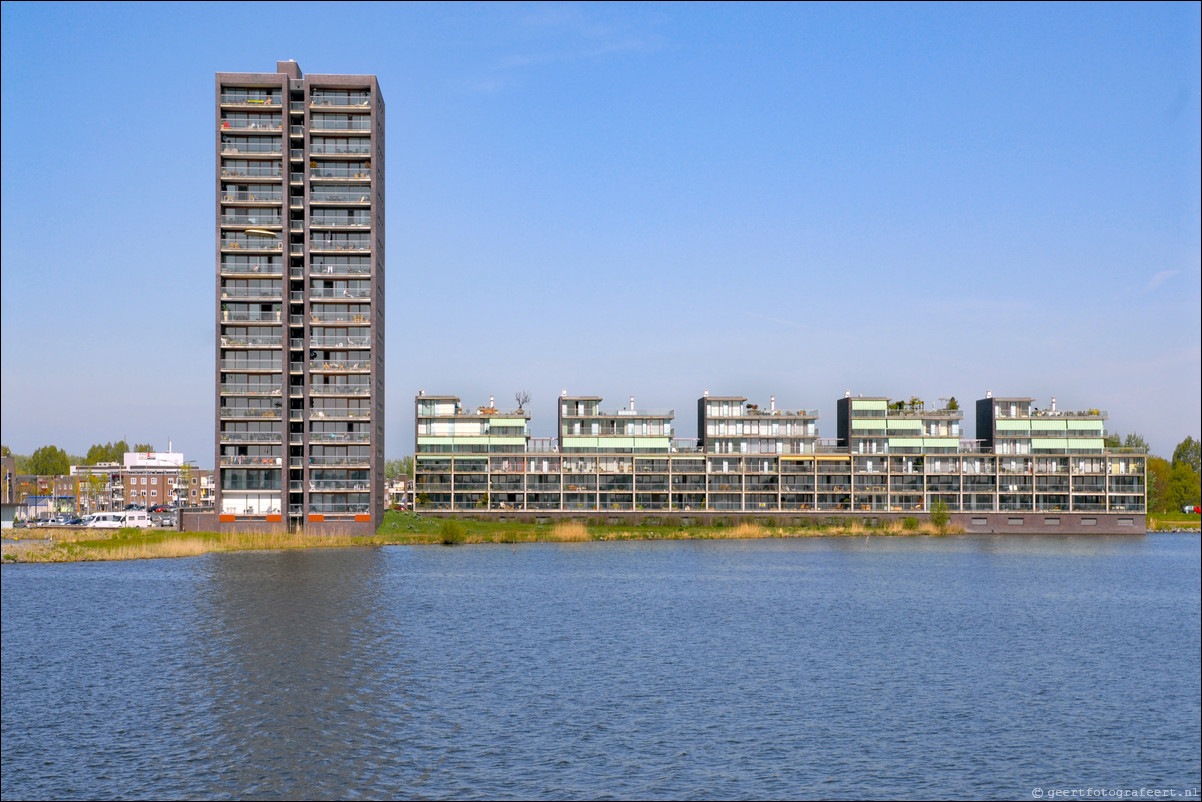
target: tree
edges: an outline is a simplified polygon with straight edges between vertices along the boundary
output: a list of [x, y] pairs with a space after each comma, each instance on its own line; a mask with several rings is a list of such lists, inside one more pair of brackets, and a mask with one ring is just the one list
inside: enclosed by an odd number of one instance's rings
[[1127, 435], [1123, 441], [1123, 447], [1129, 449], [1136, 449], [1141, 450], [1148, 454], [1149, 448], [1147, 441], [1140, 433], [1133, 433]]
[[101, 444], [97, 443], [92, 445], [84, 458], [83, 463], [87, 465], [94, 465], [104, 462], [122, 462], [125, 453], [131, 450], [124, 439], [118, 441]]
[[941, 499], [936, 499], [932, 504], [930, 510], [930, 522], [942, 531], [947, 525], [950, 519], [950, 514], [948, 505]]
[[523, 411], [524, 405], [530, 401], [531, 397], [528, 391], [524, 390], [515, 391], [514, 399], [518, 406], [518, 411]]
[[1202, 443], [1190, 436], [1176, 446], [1172, 458], [1172, 464], [1175, 468], [1180, 464], [1186, 465], [1195, 473], [1202, 473]]
[[390, 480], [395, 480], [403, 476], [407, 476], [411, 478], [414, 476], [414, 468], [413, 459], [410, 455], [405, 457], [386, 461], [385, 466], [385, 477]]
[[144, 443], [140, 443], [134, 446], [133, 452], [141, 452], [145, 453], [149, 452], [153, 452], [156, 450], [152, 444]]
[[29, 473], [40, 476], [64, 475], [70, 472], [70, 462], [68, 456], [63, 450], [53, 445], [45, 445], [36, 450], [29, 459]]

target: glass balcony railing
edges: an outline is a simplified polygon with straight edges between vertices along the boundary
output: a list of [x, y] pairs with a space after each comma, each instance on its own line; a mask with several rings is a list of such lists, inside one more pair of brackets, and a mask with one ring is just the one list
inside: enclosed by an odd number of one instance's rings
[[281, 432], [220, 432], [220, 442], [279, 442], [282, 436]]
[[274, 142], [223, 142], [221, 146], [221, 153], [226, 155], [239, 154], [274, 155], [282, 155], [283, 151], [282, 141]]
[[311, 290], [309, 298], [316, 300], [362, 299], [371, 298], [371, 288], [344, 288], [342, 289], [333, 289]]
[[221, 318], [222, 322], [274, 323], [281, 323], [281, 313], [277, 311], [245, 310], [222, 310]]
[[311, 108], [350, 107], [367, 107], [371, 106], [370, 94], [354, 92], [337, 92], [333, 93], [316, 93], [312, 96], [310, 104]]
[[311, 316], [311, 322], [315, 324], [369, 324], [371, 320], [370, 313], [350, 313], [326, 311], [315, 311]]
[[371, 270], [371, 263], [357, 264], [325, 264], [318, 262], [311, 264], [311, 274], [320, 276], [365, 275], [370, 274]]
[[241, 263], [221, 264], [221, 274], [238, 275], [251, 275], [282, 276], [282, 265], [263, 262], [249, 262], [245, 263]]
[[316, 443], [365, 443], [370, 442], [370, 434], [367, 432], [312, 432], [309, 436], [310, 441]]
[[310, 503], [309, 508], [310, 513], [330, 515], [333, 514], [353, 514], [358, 515], [371, 513], [370, 504]]
[[372, 223], [371, 214], [353, 215], [321, 214], [315, 214], [310, 217], [310, 226], [351, 227], [370, 227]]
[[274, 93], [258, 92], [251, 91], [247, 92], [235, 92], [222, 93], [220, 97], [221, 104], [228, 105], [269, 106], [281, 106], [280, 96]]
[[311, 120], [310, 129], [315, 132], [344, 131], [371, 131], [371, 119], [369, 115], [349, 115], [341, 118], [337, 115], [328, 115], [328, 114]]
[[309, 457], [309, 464], [312, 466], [329, 466], [336, 467], [369, 465], [372, 457], [364, 455], [365, 456], [313, 456]]
[[283, 225], [283, 220], [282, 216], [249, 215], [241, 214], [225, 214], [221, 216], [221, 225], [261, 226], [259, 227], [279, 227]]
[[335, 479], [333, 480], [311, 480], [309, 483], [309, 489], [313, 491], [328, 492], [366, 492], [370, 491], [370, 482], [367, 480], [357, 480]]
[[311, 410], [309, 416], [309, 420], [342, 419], [369, 419], [371, 415], [371, 411], [366, 409], [354, 409], [322, 408], [324, 409]]
[[220, 407], [220, 417], [225, 418], [242, 418], [271, 419], [278, 420], [282, 418], [282, 410], [279, 408], [265, 408], [257, 407], [253, 408], [243, 407]]
[[370, 360], [327, 361], [310, 361], [309, 365], [311, 371], [320, 372], [341, 372], [364, 371], [370, 370], [372, 366]]
[[226, 371], [264, 371], [277, 372], [283, 369], [282, 363], [278, 361], [268, 360], [243, 360], [223, 359], [220, 363], [221, 370]]
[[240, 337], [232, 336], [221, 336], [220, 341], [221, 347], [225, 348], [244, 347], [277, 347], [282, 346], [282, 336], [244, 336]]
[[282, 385], [276, 384], [220, 384], [220, 394], [225, 395], [256, 396], [282, 396]]
[[233, 118], [223, 118], [219, 126], [222, 131], [282, 131], [282, 120], [278, 118], [270, 118], [267, 114], [261, 117]]
[[282, 465], [282, 458], [277, 456], [256, 456], [234, 455], [221, 455], [219, 462], [221, 466], [256, 466], [263, 467], [278, 466]]
[[333, 240], [313, 239], [310, 243], [310, 248], [315, 251], [371, 251], [371, 242], [369, 239], [355, 240]]
[[309, 389], [309, 394], [315, 396], [351, 395], [360, 396], [365, 396], [370, 395], [370, 385], [363, 384], [349, 385], [328, 384], [324, 385], [311, 385]]
[[325, 178], [348, 179], [371, 180], [370, 168], [358, 166], [328, 166], [310, 167], [310, 178]]
[[221, 244], [223, 251], [245, 250], [276, 251], [282, 250], [282, 243], [279, 239], [269, 238], [257, 238], [238, 237], [223, 240]]
[[310, 153], [316, 155], [371, 155], [371, 146], [369, 141], [365, 141], [361, 143], [315, 143], [310, 145]]
[[251, 202], [274, 203], [282, 202], [284, 195], [280, 192], [266, 189], [262, 191], [242, 191], [224, 192], [222, 195], [222, 201], [227, 203], [236, 202]]
[[227, 178], [243, 177], [266, 178], [280, 178], [283, 174], [282, 167], [278, 164], [259, 164], [231, 165], [221, 167], [221, 176]]
[[315, 336], [310, 339], [310, 346], [319, 348], [326, 347], [346, 348], [351, 347], [366, 347], [370, 346], [370, 337], [366, 336]]
[[333, 189], [326, 187], [315, 187], [309, 198], [312, 203], [354, 203], [358, 204], [369, 203], [371, 199], [369, 187], [353, 187]]

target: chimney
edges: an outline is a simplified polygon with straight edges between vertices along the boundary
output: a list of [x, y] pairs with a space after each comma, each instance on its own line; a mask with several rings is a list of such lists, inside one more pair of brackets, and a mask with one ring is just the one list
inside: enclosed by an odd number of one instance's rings
[[635, 397], [632, 395], [629, 402], [630, 406], [629, 407], [630, 411], [635, 411]]
[[1056, 398], [1052, 396], [1051, 401], [1051, 411], [1054, 412], [1056, 411]]
[[776, 410], [775, 399], [774, 395], [770, 397], [770, 412], [775, 412]]

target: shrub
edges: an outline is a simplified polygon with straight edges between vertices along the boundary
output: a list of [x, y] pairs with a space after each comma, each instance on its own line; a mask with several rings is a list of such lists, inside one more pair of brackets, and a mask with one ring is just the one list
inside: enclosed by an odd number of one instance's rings
[[905, 517], [902, 522], [902, 527], [907, 531], [916, 531], [919, 527], [919, 520], [914, 517]]
[[937, 499], [932, 503], [930, 513], [930, 520], [933, 525], [942, 530], [946, 527], [950, 519], [949, 509], [946, 502]]
[[442, 544], [447, 545], [453, 545], [465, 543], [466, 538], [466, 532], [463, 527], [458, 521], [450, 519], [444, 519], [440, 526], [439, 532]]

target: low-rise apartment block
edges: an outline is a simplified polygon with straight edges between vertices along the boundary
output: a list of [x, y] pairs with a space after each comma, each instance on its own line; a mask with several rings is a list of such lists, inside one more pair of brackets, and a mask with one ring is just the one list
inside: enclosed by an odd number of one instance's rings
[[774, 396], [764, 409], [740, 396], [703, 396], [698, 401], [697, 439], [675, 438], [673, 411], [626, 408], [606, 410], [597, 396], [569, 396], [565, 391], [558, 400], [558, 435], [550, 440], [530, 437], [530, 416], [526, 411], [500, 412], [492, 404], [466, 410], [456, 396], [417, 396], [416, 506], [419, 510], [600, 512], [608, 511], [921, 514], [937, 507], [989, 523], [976, 513], [1046, 515], [1041, 526], [1057, 526], [1057, 513], [1071, 513], [1087, 527], [1095, 514], [1144, 515], [1146, 455], [1104, 447], [1103, 412], [1038, 411], [1030, 399], [982, 399], [977, 406], [978, 439], [966, 439], [961, 426], [963, 413], [953, 397], [931, 407], [922, 401], [846, 395], [837, 402], [837, 438], [820, 439], [818, 409], [778, 407]]

